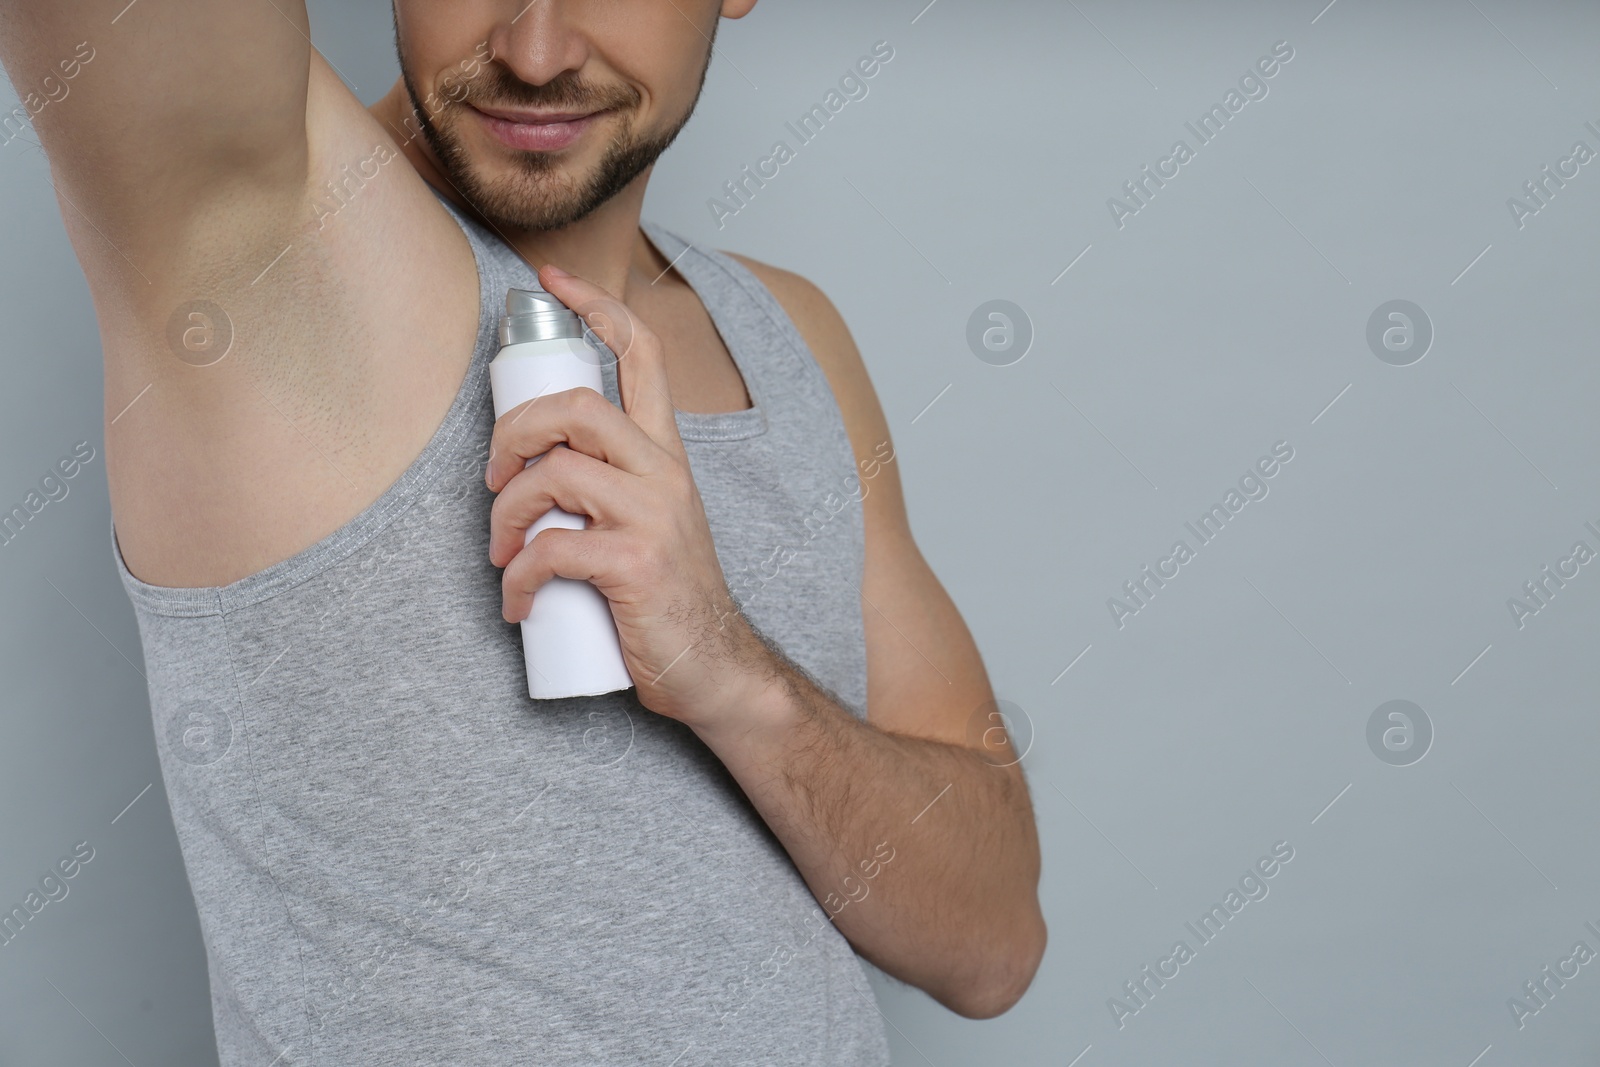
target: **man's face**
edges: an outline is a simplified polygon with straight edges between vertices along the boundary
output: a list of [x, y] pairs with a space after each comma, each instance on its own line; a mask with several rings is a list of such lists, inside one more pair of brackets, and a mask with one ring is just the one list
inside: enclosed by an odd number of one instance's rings
[[669, 146], [692, 112], [706, 73], [722, 3], [714, 0], [394, 0], [401, 74], [416, 114], [407, 120], [406, 136], [423, 136], [455, 188], [489, 221], [500, 227], [540, 230], [558, 229], [581, 219], [627, 186]]

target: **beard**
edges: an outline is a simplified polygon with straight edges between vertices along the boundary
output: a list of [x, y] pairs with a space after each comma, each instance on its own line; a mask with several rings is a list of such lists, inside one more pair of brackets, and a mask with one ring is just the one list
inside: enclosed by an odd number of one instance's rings
[[[629, 84], [602, 89], [589, 86], [568, 69], [542, 86], [526, 83], [492, 60], [470, 81], [456, 82], [435, 98], [438, 105], [430, 114], [417, 90], [401, 55], [402, 78], [418, 126], [449, 181], [478, 213], [496, 228], [541, 231], [560, 229], [581, 220], [619, 193], [665, 152], [691, 117], [708, 69], [711, 53], [708, 47], [695, 95], [687, 111], [663, 132], [640, 132], [634, 121], [641, 94]], [[472, 121], [462, 110], [476, 102], [486, 107], [514, 107], [591, 112], [608, 109], [621, 119], [598, 164], [588, 174], [567, 174], [557, 153], [511, 150], [513, 172], [492, 177], [482, 174], [458, 133], [459, 122]]]

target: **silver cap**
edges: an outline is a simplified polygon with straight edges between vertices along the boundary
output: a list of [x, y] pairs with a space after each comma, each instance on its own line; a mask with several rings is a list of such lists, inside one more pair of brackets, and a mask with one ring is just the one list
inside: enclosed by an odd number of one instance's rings
[[531, 290], [512, 288], [507, 293], [506, 314], [500, 318], [499, 339], [502, 346], [534, 341], [564, 338], [579, 338], [584, 336], [585, 325], [576, 313], [567, 308], [559, 299], [541, 288]]

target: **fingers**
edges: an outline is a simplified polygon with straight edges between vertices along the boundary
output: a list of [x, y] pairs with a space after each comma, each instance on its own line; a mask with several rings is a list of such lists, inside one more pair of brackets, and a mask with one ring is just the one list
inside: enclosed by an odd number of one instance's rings
[[494, 425], [485, 477], [489, 489], [498, 492], [525, 466], [527, 460], [546, 452], [559, 443], [576, 451], [634, 474], [648, 474], [659, 467], [663, 452], [637, 423], [593, 389], [581, 387], [541, 396], [505, 413]]
[[609, 464], [559, 444], [548, 451], [542, 459], [513, 476], [492, 504], [490, 524], [490, 561], [497, 567], [505, 567], [524, 546], [527, 530], [552, 507], [591, 518], [591, 527], [613, 525], [632, 518], [640, 497], [636, 486], [628, 484], [635, 477]]
[[672, 452], [682, 452], [667, 376], [664, 347], [658, 336], [638, 316], [602, 288], [548, 264], [540, 272], [541, 283], [577, 313], [617, 356], [618, 387], [624, 411], [659, 445]]
[[508, 622], [521, 622], [530, 614], [534, 593], [552, 578], [561, 577], [594, 582], [598, 586], [605, 585], [611, 573], [617, 539], [623, 536], [612, 531], [590, 529], [579, 531], [550, 527], [542, 531], [520, 551], [504, 570], [502, 577], [503, 618]]

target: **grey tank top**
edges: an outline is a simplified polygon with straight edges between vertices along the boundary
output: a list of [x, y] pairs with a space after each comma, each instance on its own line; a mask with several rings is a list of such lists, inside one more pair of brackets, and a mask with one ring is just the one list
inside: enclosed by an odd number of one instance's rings
[[[496, 236], [445, 203], [470, 240], [480, 276], [480, 324], [473, 361], [441, 426], [402, 476], [354, 520], [296, 556], [221, 588], [150, 586], [127, 571], [112, 530], [112, 551], [139, 623], [162, 773], [206, 945], [215, 1030], [222, 1067], [453, 1065], [887, 1065], [884, 1027], [862, 964], [730, 774], [688, 728], [643, 709], [633, 691], [536, 703], [527, 696], [519, 629], [500, 619], [500, 572], [486, 560], [491, 502], [482, 478], [493, 421], [487, 370], [507, 287], [531, 287], [534, 272]], [[643, 232], [698, 293], [739, 368], [754, 407], [730, 414], [677, 413], [724, 573], [750, 620], [860, 717], [865, 714], [867, 664], [859, 599], [864, 537], [856, 463], [828, 380], [771, 292], [735, 260], [646, 222]], [[615, 367], [606, 368], [605, 393], [617, 404]]]

